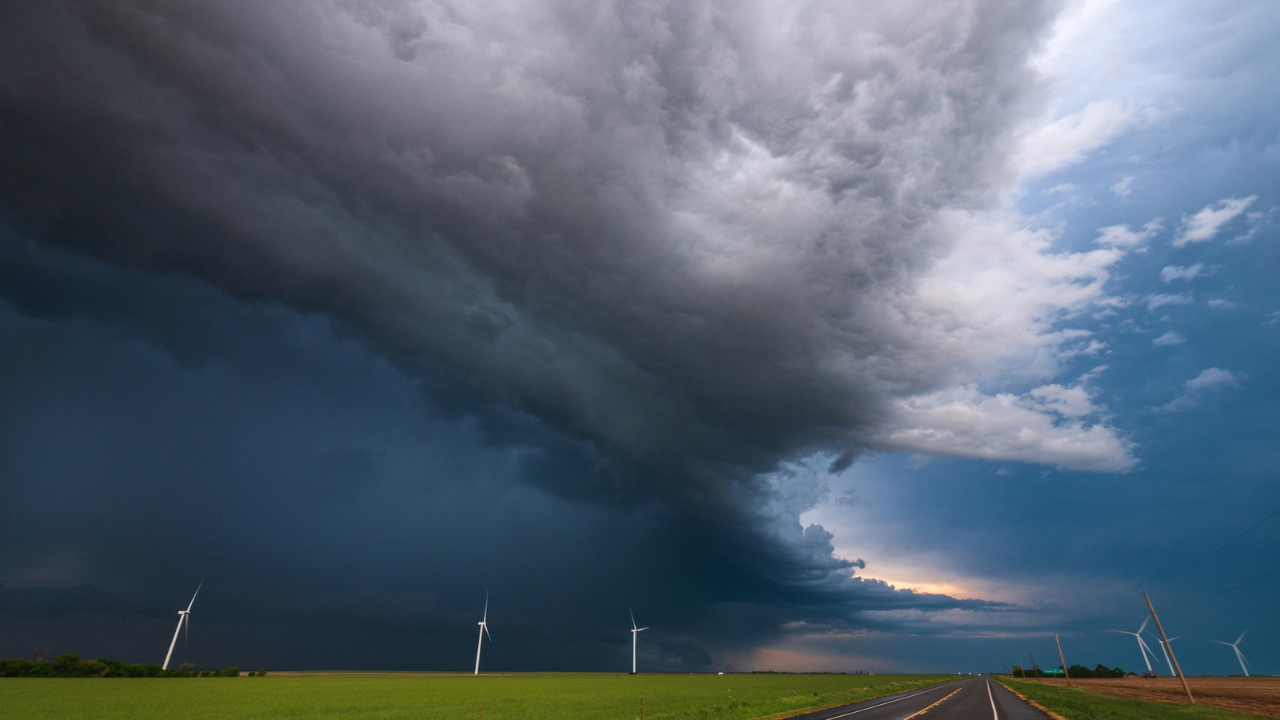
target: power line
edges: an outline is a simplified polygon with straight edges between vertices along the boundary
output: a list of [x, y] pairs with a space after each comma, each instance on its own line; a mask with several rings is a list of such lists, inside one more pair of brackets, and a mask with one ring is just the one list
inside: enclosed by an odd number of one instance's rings
[[[1280, 514], [1280, 509], [1278, 509], [1236, 536], [1215, 550], [1180, 570], [1145, 588], [1142, 592], [1148, 592], [1179, 576], [1221, 552], [1276, 516]], [[1280, 571], [1280, 569], [1272, 573], [1233, 587], [1216, 594], [1167, 609], [1172, 610], [1209, 599], [1246, 585], [1256, 582]], [[1111, 624], [1126, 614], [1137, 601], [1136, 596], [1107, 623]], [[1109, 647], [1119, 641], [1118, 637], [1106, 646]]]
[[1268, 573], [1253, 579], [1202, 598], [1164, 609], [1168, 612], [1220, 596], [1234, 590], [1262, 580], [1280, 573], [1280, 569], [1276, 569]]
[[1235, 537], [1217, 549], [1179, 571], [1146, 588], [1145, 591], [1150, 591], [1170, 580], [1177, 577], [1207, 560], [1236, 542], [1277, 515], [1280, 515], [1280, 509], [1278, 509], [1257, 523]]

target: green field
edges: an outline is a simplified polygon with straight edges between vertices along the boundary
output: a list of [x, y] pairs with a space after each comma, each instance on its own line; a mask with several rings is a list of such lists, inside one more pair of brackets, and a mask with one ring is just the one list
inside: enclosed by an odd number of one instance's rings
[[1165, 703], [1119, 697], [1067, 687], [1061, 687], [1000, 678], [1000, 682], [1044, 707], [1072, 720], [1260, 720], [1260, 716], [1248, 715], [1200, 704]]
[[79, 720], [256, 720], [298, 718], [359, 718], [371, 720], [453, 718], [459, 720], [476, 718], [483, 703], [485, 720], [633, 720], [639, 717], [642, 696], [645, 718], [745, 719], [784, 715], [892, 693], [956, 679], [952, 676], [730, 674], [720, 675], [517, 674], [482, 676], [370, 675], [269, 676], [262, 678], [138, 679], [76, 679], [0, 678], [0, 716], [34, 720], [75, 718]]

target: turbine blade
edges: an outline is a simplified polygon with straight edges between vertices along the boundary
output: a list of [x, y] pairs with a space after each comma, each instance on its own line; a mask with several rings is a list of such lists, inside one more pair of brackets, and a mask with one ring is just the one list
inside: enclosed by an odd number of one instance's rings
[[644, 631], [650, 629], [649, 627], [643, 627], [645, 628], [640, 628], [636, 629], [636, 632]]
[[637, 626], [635, 621], [634, 614], [631, 608], [629, 606], [629, 613], [631, 620], [633, 628], [633, 630], [635, 630]]
[[487, 607], [489, 600], [489, 593], [490, 592], [486, 591], [486, 599], [484, 609], [484, 614], [482, 620], [487, 622]]
[[1140, 633], [1143, 632], [1150, 621], [1150, 618], [1145, 618], [1138, 632]]
[[199, 591], [202, 587], [204, 577], [202, 578], [191, 600], [187, 609], [188, 613], [190, 611], [196, 597]]
[[1231, 643], [1221, 642], [1223, 641], [1209, 641], [1216, 644], [1221, 644], [1227, 646], [1232, 646]]
[[184, 648], [189, 645], [189, 623], [190, 613], [189, 613], [183, 615], [184, 631]]
[[491, 641], [492, 641], [492, 639], [491, 635], [488, 630], [487, 625], [487, 623], [482, 625], [482, 627], [484, 631], [486, 636], [488, 636]]
[[1243, 639], [1247, 633], [1247, 631], [1243, 632], [1242, 632], [1235, 642], [1234, 644], [1239, 644]]

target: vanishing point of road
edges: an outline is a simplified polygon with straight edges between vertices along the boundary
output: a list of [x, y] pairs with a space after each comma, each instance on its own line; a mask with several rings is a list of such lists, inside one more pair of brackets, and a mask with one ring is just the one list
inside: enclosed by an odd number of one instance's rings
[[1049, 720], [1049, 716], [1030, 705], [985, 675], [927, 688], [795, 716], [793, 720]]

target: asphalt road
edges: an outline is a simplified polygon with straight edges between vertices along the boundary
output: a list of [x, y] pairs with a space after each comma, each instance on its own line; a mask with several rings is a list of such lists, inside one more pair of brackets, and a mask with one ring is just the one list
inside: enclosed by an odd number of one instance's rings
[[894, 695], [796, 716], [793, 720], [946, 720], [1048, 720], [1049, 716], [1031, 706], [987, 676], [979, 676], [920, 690]]

